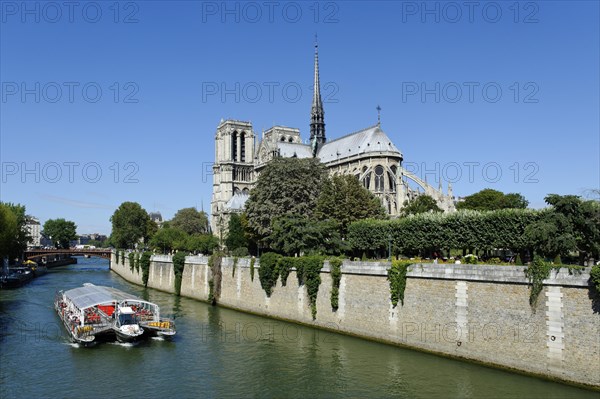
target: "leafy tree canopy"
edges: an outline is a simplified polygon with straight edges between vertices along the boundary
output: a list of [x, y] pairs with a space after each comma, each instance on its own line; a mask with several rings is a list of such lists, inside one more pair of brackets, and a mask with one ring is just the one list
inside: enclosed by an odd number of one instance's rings
[[347, 245], [341, 238], [339, 231], [340, 227], [336, 221], [332, 220], [315, 221], [306, 217], [285, 215], [278, 218], [274, 221], [271, 235], [269, 237], [272, 249], [286, 255], [292, 256], [296, 255], [312, 253], [329, 254], [339, 254], [344, 250], [348, 249]]
[[241, 216], [235, 213], [231, 215], [228, 226], [228, 233], [226, 241], [225, 239], [225, 244], [229, 250], [233, 250], [244, 247], [247, 248], [248, 246], [248, 240], [245, 234]]
[[0, 202], [0, 263], [3, 258], [10, 255], [11, 249], [16, 236], [18, 235], [18, 231], [17, 217], [6, 204]]
[[110, 218], [112, 224], [111, 243], [118, 248], [134, 248], [137, 243], [141, 240], [148, 241], [148, 226], [150, 218], [147, 212], [137, 202], [123, 202]]
[[369, 190], [362, 186], [357, 178], [351, 175], [341, 175], [325, 180], [317, 201], [315, 217], [320, 220], [324, 220], [331, 219], [339, 224], [341, 237], [346, 237], [348, 230], [348, 226], [354, 221], [368, 218], [381, 219], [388, 217], [379, 199], [372, 194]]
[[174, 250], [183, 250], [187, 247], [188, 234], [179, 229], [169, 227], [159, 229], [154, 235], [149, 244], [152, 249], [163, 252], [170, 252]]
[[600, 256], [600, 202], [591, 200], [584, 201], [580, 197], [572, 195], [564, 195], [550, 194], [544, 199], [551, 207], [539, 221], [527, 227], [525, 234], [531, 245], [537, 250], [546, 256], [567, 255], [569, 251], [579, 251], [583, 258]]
[[43, 226], [43, 234], [48, 237], [53, 241], [56, 248], [69, 248], [70, 241], [77, 238], [76, 229], [76, 223], [60, 218], [58, 219], [51, 219], [46, 221]]
[[246, 204], [246, 211], [249, 229], [266, 245], [265, 239], [272, 233], [272, 221], [284, 215], [303, 217], [309, 217], [313, 215], [321, 188], [326, 178], [325, 168], [317, 159], [277, 158], [265, 165], [261, 172]]
[[455, 207], [460, 210], [465, 209], [477, 210], [481, 211], [501, 209], [514, 208], [523, 209], [527, 207], [528, 202], [521, 194], [513, 193], [505, 194], [497, 190], [487, 188], [469, 196], [465, 197], [464, 201], [459, 202]]
[[199, 211], [195, 208], [192, 207], [180, 209], [169, 223], [169, 226], [175, 228], [179, 229], [189, 234], [206, 234], [208, 231], [208, 219], [206, 213], [202, 211]]
[[431, 196], [425, 195], [421, 195], [412, 201], [405, 201], [401, 213], [402, 216], [407, 216], [412, 214], [416, 214], [428, 212], [442, 212], [442, 209], [438, 207], [437, 203]]
[[26, 223], [26, 207], [20, 204], [8, 203], [0, 203], [2, 204], [14, 215], [16, 223], [16, 233], [13, 237], [11, 244], [9, 246], [7, 255], [12, 259], [20, 257], [30, 241], [31, 241], [28, 231], [25, 227]]
[[186, 241], [185, 250], [195, 253], [209, 254], [213, 253], [215, 249], [219, 248], [219, 242], [218, 238], [211, 234], [195, 234], [187, 237]]

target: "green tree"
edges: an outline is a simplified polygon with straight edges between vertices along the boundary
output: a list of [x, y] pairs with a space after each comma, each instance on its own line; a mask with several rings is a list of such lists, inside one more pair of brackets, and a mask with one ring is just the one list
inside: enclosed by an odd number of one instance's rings
[[68, 221], [63, 218], [51, 219], [46, 221], [43, 226], [43, 234], [46, 236], [51, 238], [56, 248], [69, 248], [70, 241], [77, 238], [76, 229], [76, 225], [73, 221]]
[[481, 211], [514, 208], [525, 209], [529, 203], [521, 194], [513, 193], [505, 194], [497, 190], [487, 188], [464, 198], [464, 201], [459, 202], [455, 207], [459, 210], [468, 209]]
[[148, 213], [137, 202], [123, 202], [110, 218], [112, 225], [111, 242], [118, 248], [134, 248], [140, 241], [148, 238], [148, 222], [150, 219]]
[[186, 241], [186, 245], [185, 249], [190, 252], [206, 254], [212, 254], [214, 250], [218, 248], [219, 244], [218, 238], [211, 234], [195, 234], [187, 237]]
[[279, 217], [286, 215], [304, 217], [312, 217], [314, 212], [321, 187], [326, 178], [325, 168], [317, 159], [277, 158], [267, 164], [261, 172], [246, 204], [246, 211], [249, 229], [254, 233], [264, 247], [268, 245], [268, 237], [272, 232], [272, 222]]
[[407, 216], [412, 214], [416, 214], [428, 212], [442, 212], [442, 209], [438, 207], [437, 203], [431, 196], [427, 195], [421, 195], [412, 201], [405, 201], [403, 207], [401, 211], [401, 216]]
[[552, 257], [568, 255], [572, 251], [579, 251], [581, 263], [586, 259], [600, 256], [600, 204], [596, 201], [584, 201], [580, 197], [572, 195], [565, 195], [549, 194], [544, 200], [551, 206], [536, 223], [532, 224], [526, 228], [525, 236], [533, 248], [545, 256]]
[[230, 217], [228, 225], [228, 234], [226, 239], [225, 244], [230, 251], [243, 247], [248, 248], [248, 240], [245, 234], [244, 229], [242, 224], [242, 220], [240, 215], [233, 213]]
[[20, 204], [8, 203], [1, 203], [14, 215], [16, 222], [17, 230], [9, 247], [7, 256], [12, 259], [19, 258], [21, 257], [24, 250], [26, 250], [31, 238], [28, 233], [28, 231], [25, 227], [26, 223], [26, 207]]
[[13, 243], [19, 232], [16, 215], [11, 211], [10, 207], [3, 203], [0, 203], [0, 263], [6, 257], [10, 256]]
[[144, 242], [147, 244], [158, 230], [159, 229], [158, 224], [154, 221], [148, 217], [146, 231], [144, 238]]
[[187, 246], [188, 234], [179, 229], [171, 228], [160, 228], [154, 235], [149, 244], [152, 249], [168, 253], [174, 250], [184, 250]]
[[178, 210], [174, 217], [170, 221], [170, 227], [179, 229], [189, 234], [206, 234], [208, 231], [208, 219], [206, 213], [202, 211], [199, 211], [195, 208], [191, 207], [189, 208], [185, 208]]
[[336, 221], [330, 220], [316, 221], [307, 217], [285, 215], [275, 219], [273, 223], [272, 232], [269, 239], [271, 249], [290, 256], [310, 253], [331, 254], [337, 255], [347, 248], [339, 233], [340, 227]]
[[322, 220], [331, 219], [339, 223], [341, 236], [345, 238], [348, 232], [348, 226], [355, 221], [369, 218], [380, 219], [386, 218], [386, 213], [379, 199], [372, 194], [369, 190], [362, 186], [357, 178], [351, 175], [334, 176], [334, 177], [325, 181], [318, 198], [315, 214], [315, 218]]

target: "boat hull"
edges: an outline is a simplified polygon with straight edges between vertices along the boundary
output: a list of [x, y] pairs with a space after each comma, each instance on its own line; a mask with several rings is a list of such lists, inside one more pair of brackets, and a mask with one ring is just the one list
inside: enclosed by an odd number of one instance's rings
[[[144, 334], [144, 329], [140, 328], [137, 326], [137, 330], [128, 331], [124, 331], [120, 328], [114, 328], [114, 330], [117, 340], [122, 343], [129, 343], [136, 342], [141, 340]], [[126, 326], [129, 327], [131, 326]]]

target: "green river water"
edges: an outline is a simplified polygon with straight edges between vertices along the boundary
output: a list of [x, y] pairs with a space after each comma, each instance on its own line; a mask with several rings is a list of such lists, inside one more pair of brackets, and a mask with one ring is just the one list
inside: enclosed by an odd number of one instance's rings
[[[455, 398], [600, 398], [599, 393], [539, 379], [315, 329], [210, 306], [204, 303], [132, 285], [110, 271], [107, 260], [78, 258], [79, 264], [57, 268], [19, 289], [0, 291], [0, 398], [208, 398], [219, 397], [242, 398]], [[151, 340], [137, 344], [102, 343], [91, 348], [81, 348], [69, 342], [66, 333], [53, 309], [53, 299], [56, 291], [80, 286], [85, 282], [116, 287], [159, 304], [162, 312], [175, 318], [179, 335], [172, 341]]]

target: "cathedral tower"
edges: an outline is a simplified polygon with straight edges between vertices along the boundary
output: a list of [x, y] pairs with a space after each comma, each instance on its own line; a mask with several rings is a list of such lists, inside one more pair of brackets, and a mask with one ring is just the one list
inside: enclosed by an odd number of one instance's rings
[[215, 137], [215, 162], [213, 166], [213, 192], [211, 204], [211, 227], [214, 234], [225, 237], [230, 214], [241, 211], [254, 182], [254, 133], [250, 122], [227, 120], [219, 124]]

